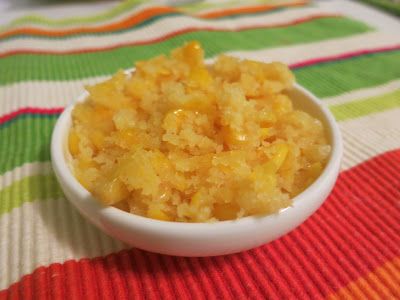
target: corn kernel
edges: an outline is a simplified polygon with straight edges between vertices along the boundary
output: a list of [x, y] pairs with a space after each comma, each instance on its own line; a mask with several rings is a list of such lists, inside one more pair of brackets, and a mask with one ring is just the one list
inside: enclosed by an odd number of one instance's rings
[[203, 88], [210, 84], [212, 79], [207, 69], [205, 68], [194, 68], [193, 70], [192, 68], [189, 78], [190, 82], [195, 84]]
[[171, 221], [172, 219], [172, 218], [160, 209], [153, 207], [149, 207], [148, 212], [147, 210], [147, 215], [150, 219], [151, 218], [163, 221]]
[[119, 202], [128, 197], [129, 193], [125, 186], [118, 178], [114, 178], [112, 181], [100, 182], [99, 181], [97, 187], [95, 190], [95, 194], [98, 195], [102, 202], [107, 205], [111, 205]]
[[271, 193], [276, 187], [277, 181], [277, 177], [274, 169], [275, 167], [270, 163], [268, 162], [260, 166], [256, 166], [253, 172], [252, 171], [251, 179], [253, 180], [255, 188], [256, 191], [264, 193]]
[[203, 199], [203, 195], [201, 191], [196, 192], [193, 196], [192, 196], [190, 204], [192, 207], [196, 207], [197, 208], [201, 206]]
[[220, 204], [222, 203], [216, 203], [214, 206], [213, 212], [218, 219], [221, 220], [226, 220], [235, 219], [237, 216], [239, 210], [239, 206], [235, 203], [226, 203]]
[[271, 136], [271, 129], [269, 128], [260, 128], [259, 133], [260, 139], [263, 140]]
[[129, 212], [130, 210], [130, 208], [128, 202], [123, 200], [123, 201], [118, 202], [113, 205], [115, 207], [124, 211]]
[[194, 67], [198, 66], [202, 64], [204, 52], [199, 43], [200, 42], [194, 41], [192, 41], [188, 43], [183, 47], [183, 53], [185, 60], [190, 66]]
[[68, 143], [70, 154], [74, 156], [78, 154], [79, 152], [79, 138], [75, 131], [73, 130], [71, 130], [69, 135], [68, 142]]
[[105, 138], [104, 134], [100, 131], [98, 130], [96, 130], [92, 132], [90, 136], [90, 139], [94, 146], [99, 150], [103, 147], [104, 142]]
[[306, 170], [307, 172], [307, 174], [311, 179], [312, 182], [316, 177], [320, 176], [319, 175], [322, 171], [322, 164], [319, 162], [318, 162], [311, 164]]
[[286, 144], [276, 144], [272, 147], [274, 147], [275, 153], [271, 159], [273, 162], [275, 166], [276, 170], [279, 170], [283, 164], [287, 156], [289, 149], [288, 145]]
[[235, 132], [229, 128], [226, 127], [222, 129], [223, 138], [225, 143], [229, 145], [238, 145], [236, 146], [245, 145], [248, 141], [248, 137], [246, 134], [238, 132]]

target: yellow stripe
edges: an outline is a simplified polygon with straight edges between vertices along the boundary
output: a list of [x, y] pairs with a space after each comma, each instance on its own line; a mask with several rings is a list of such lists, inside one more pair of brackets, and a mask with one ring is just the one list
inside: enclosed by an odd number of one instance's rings
[[327, 298], [331, 300], [338, 299], [363, 299], [367, 298], [378, 299], [396, 299], [396, 297], [400, 297], [400, 257], [397, 257], [392, 260], [385, 263], [379, 267], [363, 276], [349, 283], [349, 284], [330, 295]]

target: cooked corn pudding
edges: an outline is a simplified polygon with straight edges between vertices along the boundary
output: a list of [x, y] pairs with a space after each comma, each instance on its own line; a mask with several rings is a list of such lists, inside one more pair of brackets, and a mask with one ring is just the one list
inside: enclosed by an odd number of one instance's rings
[[220, 55], [212, 65], [205, 65], [203, 58], [204, 52], [199, 43], [191, 42], [172, 51], [169, 57], [162, 55], [136, 64], [136, 69], [130, 76], [120, 71], [109, 80], [86, 88], [90, 94], [84, 102], [76, 105], [72, 113], [73, 123], [68, 139], [68, 147], [73, 159], [71, 165], [78, 181], [101, 202], [135, 214], [161, 220], [189, 222], [205, 222], [234, 219], [251, 215], [273, 213], [291, 204], [291, 198], [304, 190], [320, 175], [328, 158], [331, 148], [328, 143], [322, 123], [305, 112], [293, 109], [292, 102], [287, 93], [294, 83], [294, 76], [286, 65], [277, 62], [263, 63]]

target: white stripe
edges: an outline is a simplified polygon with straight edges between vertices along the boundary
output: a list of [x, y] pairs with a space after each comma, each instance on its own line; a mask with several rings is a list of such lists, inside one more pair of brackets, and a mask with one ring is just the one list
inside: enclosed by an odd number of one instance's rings
[[0, 290], [6, 288], [12, 283], [17, 281], [25, 274], [32, 273], [38, 266], [46, 266], [53, 263], [62, 263], [71, 259], [91, 258], [104, 255], [121, 250], [127, 246], [109, 237], [87, 222], [66, 199], [28, 202], [6, 214], [3, 214], [0, 218]]
[[52, 173], [52, 168], [50, 162], [34, 162], [32, 163], [27, 163], [23, 165], [6, 172], [0, 176], [0, 191], [11, 184], [24, 178], [28, 176], [32, 176], [42, 174], [48, 174]]
[[[128, 9], [110, 18], [106, 18], [100, 21], [91, 21], [87, 22], [86, 20], [92, 18], [86, 14], [82, 14], [84, 20], [80, 21], [77, 12], [80, 12], [80, 7], [74, 6], [70, 15], [73, 18], [78, 19], [72, 24], [61, 24], [63, 23], [55, 24], [44, 24], [32, 22], [25, 22], [21, 24], [15, 25], [9, 27], [5, 27], [7, 31], [12, 30], [28, 27], [32, 27], [36, 29], [47, 30], [51, 31], [76, 29], [83, 26], [85, 29], [90, 28], [94, 29], [108, 24], [113, 24], [131, 17], [146, 10], [150, 8], [154, 8], [154, 4], [150, 3], [142, 3]], [[65, 17], [67, 14], [64, 8], [57, 7], [57, 9], [47, 8], [47, 12], [45, 18], [54, 20], [56, 15], [60, 15], [60, 17]], [[105, 10], [101, 6], [101, 3], [98, 11], [104, 10], [98, 14], [94, 15], [95, 18], [99, 15], [107, 14], [111, 7]], [[94, 7], [90, 5], [89, 9]], [[116, 6], [113, 3], [111, 6]], [[110, 4], [106, 5], [110, 6]]]
[[[288, 64], [294, 64], [315, 58], [328, 57], [350, 52], [373, 48], [386, 47], [400, 42], [400, 36], [395, 37], [376, 32], [371, 32], [350, 37], [332, 40], [304, 44], [286, 47], [282, 47], [252, 51], [234, 51], [228, 53], [239, 57], [264, 61], [281, 61]], [[46, 108], [51, 108], [65, 106], [74, 101], [83, 91], [84, 85], [91, 84], [104, 80], [108, 76], [98, 76], [79, 80], [61, 81], [27, 81], [0, 86], [0, 97], [2, 102], [0, 108], [0, 115], [7, 114], [20, 108], [28, 106]], [[329, 100], [333, 102], [340, 100]], [[314, 49], [319, 49], [317, 53]]]
[[351, 52], [356, 52], [362, 50], [369, 50], [378, 49], [383, 47], [400, 46], [400, 35], [396, 36], [375, 31], [341, 38], [296, 45], [286, 47], [272, 48], [254, 51], [231, 51], [227, 53], [240, 57], [263, 61], [280, 61], [289, 64], [293, 64], [317, 58], [328, 58]]
[[[354, 119], [343, 121], [339, 123], [343, 136], [345, 150], [342, 167], [343, 170], [347, 169], [378, 154], [394, 149], [400, 148], [400, 129], [398, 128], [400, 112], [400, 109], [385, 111], [386, 112], [377, 113]], [[10, 185], [14, 182], [29, 176], [48, 174], [52, 173], [51, 162], [35, 162], [33, 163], [28, 163], [9, 171], [0, 176], [0, 190]], [[359, 100], [357, 97], [355, 100]]]
[[[121, 250], [127, 246], [107, 236], [83, 219], [67, 200], [63, 199], [54, 200], [27, 202], [0, 217], [0, 290], [19, 280], [25, 274], [32, 273], [38, 266], [45, 266], [55, 263], [62, 263], [71, 259], [92, 258]], [[397, 125], [400, 108], [340, 123], [345, 147], [342, 170], [345, 170], [386, 151], [400, 148], [400, 130]]]
[[12, 112], [24, 107], [34, 107], [47, 108], [64, 107], [73, 102], [84, 90], [84, 85], [91, 84], [107, 79], [108, 76], [101, 76], [99, 77], [94, 77], [81, 80], [61, 81], [27, 81], [19, 83], [15, 83], [1, 87], [0, 88], [1, 101], [0, 110], [0, 115], [4, 115]]
[[[395, 109], [387, 111], [373, 114], [358, 118], [340, 122], [340, 125], [345, 143], [345, 148], [342, 168], [347, 169], [380, 153], [394, 149], [400, 148], [400, 129], [398, 129], [400, 109]], [[28, 163], [9, 171], [0, 176], [0, 190], [16, 181], [21, 180], [25, 177], [52, 173], [51, 162], [35, 162], [33, 163]]]
[[[36, 16], [39, 15], [45, 18], [58, 19], [69, 18], [66, 16], [73, 16], [76, 18], [82, 18], [87, 19], [88, 14], [95, 15], [101, 14], [109, 10], [116, 4], [114, 1], [106, 2], [101, 1], [99, 2], [84, 3], [75, 2], [72, 6], [71, 3], [63, 2], [66, 4], [59, 3], [56, 5], [28, 5], [28, 1], [24, 4], [16, 5], [15, 1], [9, 0], [11, 6], [5, 10], [0, 10], [0, 26], [6, 26], [7, 29], [12, 28], [12, 29], [27, 26], [31, 26], [32, 22], [27, 22], [21, 25], [14, 25], [9, 27], [9, 24], [17, 19], [32, 15]], [[77, 22], [74, 26], [81, 24]], [[2, 0], [0, 4], [4, 1]]]
[[355, 100], [365, 99], [378, 96], [396, 91], [396, 90], [400, 89], [400, 80], [394, 80], [384, 84], [373, 87], [355, 90], [337, 96], [325, 98], [323, 100], [325, 104], [329, 106], [332, 105], [338, 105], [354, 101]]
[[388, 32], [398, 36], [400, 25], [400, 20], [397, 16], [389, 14], [382, 10], [376, 9], [374, 6], [366, 5], [364, 3], [356, 1], [340, 0], [331, 0], [329, 1], [314, 1], [314, 4], [318, 7], [325, 10], [332, 11], [342, 14], [352, 19], [354, 19], [366, 24], [375, 29], [384, 32]]
[[[81, 26], [85, 26], [85, 28], [93, 28], [107, 24], [115, 23], [142, 12], [147, 9], [152, 8], [156, 5], [165, 5], [165, 3], [156, 3], [156, 0], [151, 3], [140, 3], [110, 18], [98, 21], [86, 21], [101, 15], [106, 14], [111, 10], [118, 6], [113, 3], [103, 3], [105, 2], [86, 4], [76, 4], [72, 7], [69, 5], [57, 5], [57, 7], [46, 7], [30, 8], [30, 14], [35, 13], [52, 20], [57, 19], [62, 19], [69, 15], [75, 19], [73, 23], [65, 24], [60, 23], [50, 24], [43, 24], [29, 21], [19, 24], [10, 26], [6, 24], [20, 17], [26, 17], [26, 10], [21, 13], [17, 12], [9, 12], [0, 19], [0, 26], [5, 26], [6, 30], [28, 27], [26, 26], [47, 30], [57, 30], [74, 29]], [[224, 5], [206, 8], [195, 11], [192, 13], [184, 8], [175, 8], [180, 12], [195, 16], [207, 13], [220, 11], [229, 8], [233, 8], [237, 9], [250, 6], [260, 5], [260, 1], [246, 1], [245, 5], [241, 5], [235, 6], [228, 3]], [[278, 5], [280, 8], [284, 5], [292, 5], [297, 3], [302, 4], [303, 2], [288, 0], [277, 0], [267, 3], [272, 6]], [[79, 20], [81, 14], [83, 21]], [[92, 14], [97, 11], [97, 14]], [[86, 14], [91, 13], [91, 15]]]
[[39, 51], [75, 51], [90, 48], [103, 48], [128, 43], [132, 43], [140, 41], [147, 41], [162, 37], [171, 33], [182, 30], [182, 24], [185, 24], [185, 28], [196, 27], [205, 28], [210, 27], [222, 30], [233, 30], [249, 26], [253, 27], [284, 24], [307, 17], [314, 15], [321, 14], [321, 10], [313, 7], [292, 9], [277, 13], [237, 17], [233, 23], [231, 19], [219, 19], [215, 20], [199, 19], [183, 15], [177, 15], [161, 19], [146, 26], [136, 29], [132, 29], [116, 34], [101, 34], [103, 35], [90, 34], [79, 36], [74, 36], [64, 39], [52, 39], [32, 37], [19, 38], [6, 40], [2, 42], [0, 54], [9, 51], [19, 49], [27, 49]]
[[400, 148], [400, 129], [399, 125], [400, 109], [395, 109], [358, 118], [351, 120], [344, 121], [339, 123], [342, 133], [344, 144], [344, 155], [342, 163], [342, 169], [344, 170], [352, 167], [379, 154], [392, 150]]

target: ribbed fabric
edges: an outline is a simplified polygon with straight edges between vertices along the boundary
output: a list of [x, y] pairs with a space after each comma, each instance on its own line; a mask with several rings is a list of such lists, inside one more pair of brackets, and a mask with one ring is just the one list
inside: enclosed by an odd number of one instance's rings
[[[255, 50], [267, 47], [289, 45], [304, 42], [310, 42], [323, 39], [341, 37], [366, 32], [369, 28], [363, 24], [346, 18], [330, 17], [314, 19], [306, 20], [293, 24], [276, 28], [263, 28], [247, 29], [240, 31], [214, 31], [209, 29], [193, 30], [184, 30], [150, 41], [151, 45], [126, 45], [104, 49], [93, 49], [88, 52], [84, 52], [60, 55], [45, 52], [46, 55], [31, 53], [25, 50], [21, 55], [17, 52], [8, 54], [0, 59], [0, 67], [7, 72], [0, 73], [0, 84], [16, 82], [24, 80], [47, 80], [51, 79], [68, 80], [111, 73], [120, 68], [130, 68], [133, 61], [145, 59], [168, 52], [186, 40], [199, 40], [204, 46], [207, 58], [220, 53], [237, 49]], [[7, 70], [15, 70], [16, 67], [26, 71], [19, 73]], [[280, 39], [283, 34], [287, 38], [284, 40]], [[311, 30], [312, 34], [303, 34]], [[215, 41], [225, 41], [222, 43], [215, 43]], [[80, 68], [82, 64], [88, 67]], [[100, 60], [103, 64], [97, 64]]]
[[240, 254], [209, 258], [181, 258], [164, 256], [133, 249], [91, 259], [74, 260], [39, 268], [33, 274], [24, 276], [19, 283], [0, 293], [0, 299], [12, 298], [19, 299], [48, 299], [72, 297], [72, 299], [112, 299], [145, 299], [186, 299], [191, 296], [200, 299], [241, 299], [246, 298], [267, 299], [322, 299], [339, 291], [343, 297], [394, 299], [400, 296], [400, 211], [399, 207], [400, 187], [397, 175], [400, 171], [400, 150], [383, 154], [341, 174], [333, 192], [327, 201], [313, 216], [297, 229], [284, 237], [267, 245]]
[[[182, 14], [179, 9], [171, 7], [150, 7], [152, 8], [145, 9], [120, 21], [116, 21], [111, 24], [87, 27], [81, 27], [70, 29], [53, 30], [30, 27], [25, 27], [7, 31], [0, 33], [0, 37], [4, 40], [21, 36], [27, 37], [30, 36], [40, 36], [61, 38], [67, 36], [85, 35], [89, 33], [94, 34], [107, 34], [115, 32], [119, 32], [133, 28], [137, 29], [159, 20], [164, 17], [168, 17], [172, 15]], [[239, 8], [234, 10], [219, 11], [214, 13], [208, 13], [192, 17], [203, 18], [207, 19], [220, 18], [226, 16], [231, 16], [238, 13], [242, 15], [249, 13], [265, 12], [278, 9], [283, 6], [290, 6], [290, 4], [283, 4], [278, 5], [268, 5], [248, 7], [248, 9]], [[295, 5], [303, 5], [304, 1], [292, 4]]]
[[[202, 3], [179, 7], [153, 6], [145, 1], [129, 0], [109, 11], [96, 16], [55, 20], [30, 16], [16, 20], [0, 30], [0, 299], [320, 299], [324, 298], [341, 299], [395, 299], [400, 297], [400, 100], [400, 38], [377, 31], [368, 25], [300, 1], [284, 0], [246, 2], [226, 1], [215, 4]], [[312, 91], [326, 103], [340, 123], [345, 147], [341, 174], [334, 191], [320, 210], [293, 232], [269, 244], [240, 254], [207, 258], [179, 258], [148, 253], [128, 246], [107, 236], [85, 220], [63, 196], [51, 169], [49, 152], [51, 132], [60, 112], [83, 91], [83, 86], [102, 80], [118, 69], [131, 67], [135, 61], [163, 53], [190, 39], [198, 39], [205, 46], [207, 59], [224, 51], [255, 60], [282, 60], [291, 66], [299, 83]]]

